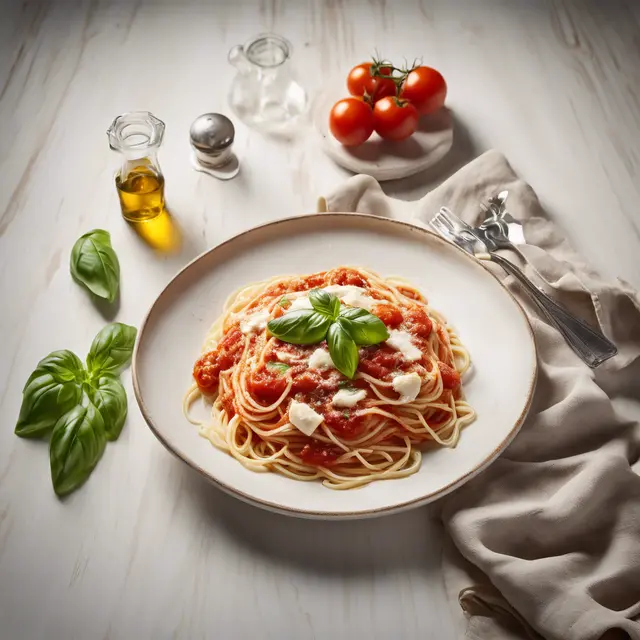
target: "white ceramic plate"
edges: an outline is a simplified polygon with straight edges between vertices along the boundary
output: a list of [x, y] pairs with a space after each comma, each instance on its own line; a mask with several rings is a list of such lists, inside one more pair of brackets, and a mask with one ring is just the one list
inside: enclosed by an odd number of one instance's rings
[[[142, 412], [153, 432], [170, 451], [230, 494], [252, 503], [292, 515], [325, 518], [351, 518], [384, 514], [433, 501], [470, 479], [500, 454], [519, 430], [529, 407], [536, 379], [536, 353], [530, 326], [517, 301], [481, 263], [428, 231], [402, 222], [358, 214], [317, 214], [273, 222], [241, 234], [196, 258], [171, 281], [151, 308], [141, 328], [133, 359], [134, 390]], [[469, 350], [474, 365], [462, 380], [467, 398], [477, 411], [477, 420], [464, 430], [456, 449], [436, 449], [425, 454], [420, 472], [406, 478], [376, 482], [359, 489], [337, 492], [315, 482], [299, 482], [274, 473], [254, 473], [206, 441], [182, 415], [182, 397], [191, 382], [191, 372], [209, 326], [218, 317], [227, 296], [241, 285], [276, 275], [311, 273], [346, 264], [363, 266], [386, 276], [396, 275], [408, 278], [425, 294], [434, 308], [445, 314]]]
[[374, 132], [366, 142], [356, 147], [346, 147], [339, 143], [330, 133], [328, 123], [330, 110], [335, 102], [346, 95], [343, 81], [339, 84], [334, 84], [317, 96], [313, 106], [313, 119], [315, 127], [320, 136], [323, 150], [336, 163], [352, 172], [370, 175], [380, 181], [404, 178], [424, 170], [436, 164], [449, 152], [453, 143], [453, 119], [449, 110], [444, 108], [432, 115], [421, 118], [416, 132], [409, 138], [403, 141], [385, 141]]

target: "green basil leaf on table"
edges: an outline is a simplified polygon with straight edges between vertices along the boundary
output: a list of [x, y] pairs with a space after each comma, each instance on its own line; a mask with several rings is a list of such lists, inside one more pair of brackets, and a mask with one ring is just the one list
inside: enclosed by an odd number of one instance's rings
[[117, 256], [111, 245], [110, 235], [106, 230], [96, 229], [81, 236], [74, 245], [71, 254], [70, 268], [72, 276], [98, 297], [106, 299], [110, 302], [114, 301], [117, 295], [119, 286], [120, 268]]
[[100, 413], [87, 397], [83, 395], [83, 402], [72, 409], [61, 417], [56, 423], [51, 436], [50, 445], [50, 456], [51, 476], [55, 492], [60, 496], [66, 495], [76, 489], [85, 482], [101, 457], [106, 445], [106, 437], [103, 419]]
[[270, 321], [267, 326], [271, 334], [284, 341], [293, 344], [314, 344], [323, 340], [332, 322], [332, 318], [313, 310], [301, 310], [294, 311]]
[[85, 375], [82, 363], [77, 356], [68, 350], [54, 351], [42, 360], [30, 376], [23, 390], [23, 399], [15, 432], [20, 437], [41, 437], [47, 434], [54, 426], [59, 418], [70, 410], [79, 402], [82, 393], [81, 383]]
[[81, 384], [86, 376], [84, 365], [77, 355], [69, 350], [58, 350], [52, 352], [39, 362], [36, 369], [31, 375], [25, 385], [25, 389], [29, 384], [33, 377], [38, 375], [43, 372], [50, 373], [57, 382], [65, 382], [76, 381]]
[[127, 397], [125, 389], [119, 379], [114, 375], [105, 373], [94, 379], [85, 387], [86, 392], [94, 406], [98, 409], [103, 419], [106, 438], [111, 441], [116, 441], [122, 430], [127, 414]]
[[130, 362], [135, 342], [137, 331], [135, 327], [120, 323], [113, 323], [106, 326], [98, 333], [94, 339], [87, 357], [87, 367], [93, 379], [105, 373], [119, 374]]
[[377, 344], [386, 340], [389, 338], [389, 333], [383, 322], [376, 316], [361, 308], [344, 308], [340, 313], [337, 319], [337, 323], [347, 332], [357, 345], [366, 346]]
[[358, 352], [358, 348], [355, 342], [337, 321], [331, 325], [327, 334], [327, 342], [330, 355], [335, 367], [344, 375], [350, 379], [354, 377], [357, 367], [359, 359]]
[[289, 365], [283, 362], [269, 361], [266, 366], [268, 368], [278, 372], [281, 374], [285, 373], [290, 367]]
[[322, 313], [328, 316], [333, 320], [337, 317], [340, 309], [340, 300], [334, 295], [320, 289], [314, 289], [309, 292], [309, 299], [313, 307], [317, 312]]

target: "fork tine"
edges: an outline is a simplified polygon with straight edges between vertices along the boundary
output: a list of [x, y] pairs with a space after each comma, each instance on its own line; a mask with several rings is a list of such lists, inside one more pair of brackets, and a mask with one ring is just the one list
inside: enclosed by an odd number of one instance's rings
[[447, 228], [451, 233], [456, 233], [456, 227], [447, 215], [444, 207], [438, 211], [434, 217], [439, 223]]
[[437, 214], [429, 223], [429, 226], [437, 233], [442, 236], [446, 239], [450, 241], [454, 241], [454, 235], [451, 231], [438, 216]]
[[451, 226], [454, 231], [457, 232], [465, 230], [470, 228], [468, 224], [465, 222], [449, 209], [446, 207], [442, 207], [439, 212], [442, 218], [446, 220]]

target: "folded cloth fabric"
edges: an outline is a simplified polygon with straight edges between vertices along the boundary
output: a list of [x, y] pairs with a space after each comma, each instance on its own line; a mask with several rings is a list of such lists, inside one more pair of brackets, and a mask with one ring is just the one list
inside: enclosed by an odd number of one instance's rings
[[509, 189], [508, 210], [523, 223], [528, 246], [522, 247], [527, 263], [513, 252], [507, 254], [536, 282], [546, 281], [546, 291], [603, 332], [618, 346], [619, 354], [593, 371], [582, 362], [512, 280], [499, 270], [494, 271], [525, 308], [533, 329], [538, 350], [539, 376], [531, 411], [519, 435], [498, 460], [476, 478], [437, 503], [437, 510], [451, 539], [445, 542], [444, 573], [448, 594], [457, 599], [466, 617], [458, 616], [464, 637], [471, 639], [546, 638], [557, 640], [640, 638], [640, 298], [625, 282], [606, 283], [573, 251], [559, 229], [547, 218], [530, 186], [517, 177], [502, 154], [491, 150], [467, 165], [418, 202], [404, 202], [386, 196], [377, 182], [368, 176], [354, 176], [319, 201], [319, 210], [361, 212], [408, 220], [423, 226], [444, 204], [472, 225], [483, 217], [479, 204], [503, 189]]

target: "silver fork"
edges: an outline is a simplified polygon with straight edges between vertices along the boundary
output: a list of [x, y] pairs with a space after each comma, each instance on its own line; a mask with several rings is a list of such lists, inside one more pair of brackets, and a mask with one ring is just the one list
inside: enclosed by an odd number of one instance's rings
[[486, 212], [486, 218], [476, 229], [491, 251], [505, 248], [514, 250], [524, 258], [516, 245], [526, 244], [522, 224], [506, 211], [506, 202], [509, 191], [503, 190], [495, 196], [491, 197], [486, 205], [482, 202], [481, 207]]
[[516, 278], [530, 297], [534, 300], [545, 315], [560, 332], [571, 347], [586, 364], [593, 369], [618, 353], [616, 346], [603, 335], [592, 328], [542, 291], [536, 287], [518, 267], [490, 249], [470, 225], [461, 220], [447, 208], [443, 206], [430, 222], [430, 226], [441, 236], [457, 245], [468, 253], [479, 258], [490, 259]]

